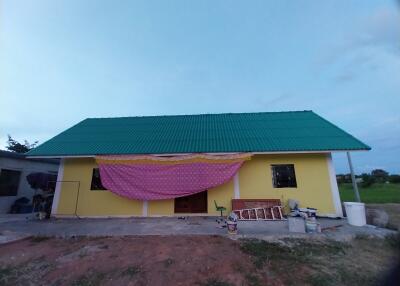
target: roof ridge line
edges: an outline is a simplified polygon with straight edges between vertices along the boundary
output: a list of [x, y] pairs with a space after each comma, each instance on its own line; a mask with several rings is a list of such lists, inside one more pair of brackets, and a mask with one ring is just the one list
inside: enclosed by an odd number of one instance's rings
[[269, 111], [247, 112], [231, 112], [213, 113], [209, 113], [187, 114], [176, 114], [154, 115], [145, 115], [127, 116], [105, 117], [89, 117], [85, 119], [111, 119], [130, 118], [135, 118], [156, 117], [175, 117], [196, 116], [203, 116], [224, 115], [233, 115], [254, 114], [258, 114], [285, 113], [297, 113], [310, 112], [314, 112], [311, 110], [291, 110], [287, 111]]

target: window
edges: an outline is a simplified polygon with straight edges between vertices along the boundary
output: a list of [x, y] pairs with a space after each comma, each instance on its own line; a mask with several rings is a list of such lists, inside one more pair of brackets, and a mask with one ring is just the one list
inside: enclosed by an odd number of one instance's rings
[[106, 188], [102, 185], [100, 177], [100, 173], [98, 168], [94, 168], [93, 170], [92, 177], [91, 186], [91, 190], [106, 190]]
[[294, 166], [293, 164], [290, 164], [286, 165], [272, 165], [273, 185], [274, 188], [295, 188], [298, 186], [297, 185]]
[[19, 171], [3, 169], [0, 172], [0, 196], [16, 196], [18, 192], [19, 183], [21, 174], [21, 172]]

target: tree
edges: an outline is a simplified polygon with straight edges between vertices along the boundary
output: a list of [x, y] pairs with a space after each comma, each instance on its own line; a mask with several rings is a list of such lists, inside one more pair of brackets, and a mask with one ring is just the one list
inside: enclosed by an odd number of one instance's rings
[[389, 182], [392, 183], [400, 183], [400, 175], [393, 174], [389, 176]]
[[389, 173], [384, 170], [380, 169], [374, 169], [376, 170], [372, 170], [371, 175], [378, 179], [386, 180], [389, 174]]
[[342, 174], [338, 174], [337, 173], [336, 178], [338, 184], [343, 184], [344, 182], [344, 175]]
[[361, 186], [365, 188], [370, 186], [375, 183], [375, 177], [370, 175], [371, 174], [364, 173], [362, 174], [361, 175], [362, 181]]
[[36, 147], [38, 143], [38, 141], [35, 141], [35, 142], [31, 144], [26, 140], [24, 140], [24, 143], [21, 143], [15, 140], [9, 135], [8, 134], [8, 139], [6, 149], [13, 152], [20, 153], [25, 153]]
[[371, 175], [377, 180], [375, 181], [382, 182], [386, 182], [388, 180], [388, 176], [389, 174], [385, 170], [379, 169], [374, 169], [376, 170], [372, 170]]

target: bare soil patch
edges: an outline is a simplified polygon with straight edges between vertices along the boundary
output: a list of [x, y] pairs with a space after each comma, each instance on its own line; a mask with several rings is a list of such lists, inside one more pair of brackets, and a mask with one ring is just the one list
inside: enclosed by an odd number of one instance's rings
[[[0, 246], [0, 285], [205, 285], [209, 286], [240, 285], [290, 285], [295, 282], [301, 285], [354, 285], [360, 281], [365, 285], [376, 283], [389, 269], [398, 256], [397, 238], [386, 240], [360, 237], [350, 243], [346, 243], [292, 239], [279, 241], [274, 243], [255, 240], [234, 241], [220, 236], [138, 236], [134, 237], [71, 238], [67, 239], [58, 238], [36, 237]], [[352, 273], [362, 273], [354, 276]]]

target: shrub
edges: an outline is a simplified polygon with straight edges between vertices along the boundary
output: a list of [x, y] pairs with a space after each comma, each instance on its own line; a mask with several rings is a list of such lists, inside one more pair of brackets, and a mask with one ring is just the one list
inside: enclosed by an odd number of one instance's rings
[[362, 180], [361, 187], [367, 188], [368, 187], [369, 187], [376, 182], [375, 178], [372, 176], [367, 175], [362, 177], [363, 181]]
[[389, 176], [389, 182], [392, 183], [400, 183], [400, 175], [393, 175], [395, 174]]

